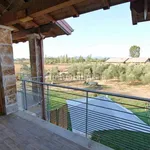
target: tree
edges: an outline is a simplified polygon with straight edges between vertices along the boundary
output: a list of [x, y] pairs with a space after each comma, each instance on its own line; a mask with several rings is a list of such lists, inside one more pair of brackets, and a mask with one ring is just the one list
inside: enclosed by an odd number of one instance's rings
[[133, 47], [132, 45], [129, 51], [130, 51], [130, 57], [137, 58], [135, 57], [140, 57], [140, 47], [135, 45]]

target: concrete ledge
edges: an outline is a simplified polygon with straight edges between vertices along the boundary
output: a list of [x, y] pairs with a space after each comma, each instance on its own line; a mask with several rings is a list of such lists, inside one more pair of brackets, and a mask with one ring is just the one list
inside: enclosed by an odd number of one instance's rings
[[79, 135], [62, 128], [52, 124], [48, 122], [36, 117], [31, 115], [25, 111], [17, 111], [19, 112], [14, 113], [18, 116], [35, 124], [36, 124], [41, 127], [50, 131], [51, 132], [60, 136], [77, 144], [78, 145], [80, 145], [90, 150], [114, 150], [110, 148], [101, 144], [95, 142], [89, 139], [83, 137]]
[[10, 114], [18, 111], [18, 104], [16, 102], [15, 104], [7, 105], [6, 108], [6, 114], [9, 115]]

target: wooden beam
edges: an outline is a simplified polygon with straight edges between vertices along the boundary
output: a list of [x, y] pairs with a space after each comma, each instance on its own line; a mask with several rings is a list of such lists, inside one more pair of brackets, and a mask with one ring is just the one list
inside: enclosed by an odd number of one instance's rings
[[79, 17], [79, 13], [78, 12], [74, 6], [70, 6], [71, 9], [73, 13], [73, 17]]
[[148, 14], [148, 0], [144, 0], [144, 20], [147, 20]]
[[103, 0], [103, 9], [105, 10], [110, 9], [110, 5], [108, 0]]
[[137, 25], [138, 21], [137, 20], [137, 12], [133, 9], [131, 9], [132, 21], [133, 25]]
[[13, 25], [20, 22], [20, 19], [23, 19], [27, 17], [26, 12], [25, 10], [20, 10], [22, 11], [14, 12], [8, 12], [4, 13], [4, 15], [0, 17], [0, 24], [5, 25]]
[[53, 22], [54, 24], [56, 21], [51, 15], [47, 14], [46, 14], [43, 16], [48, 19], [48, 20]]
[[4, 6], [5, 7], [7, 7], [9, 4], [9, 2], [5, 0], [0, 0], [0, 4]]
[[52, 28], [54, 27], [54, 24], [50, 23], [49, 24], [43, 25], [40, 26], [36, 28], [28, 29], [27, 30], [22, 27], [18, 24], [15, 25], [15, 27], [21, 31], [17, 32], [16, 32], [12, 34], [13, 38], [14, 41], [18, 40], [22, 38], [24, 38], [28, 35], [30, 34], [37, 33], [38, 34], [40, 30], [40, 33], [49, 32], [51, 29]]
[[[56, 11], [57, 10], [58, 10], [62, 9], [66, 7], [70, 7], [70, 6], [86, 1], [84, 0], [67, 0], [69, 1], [63, 0], [55, 1], [41, 0], [43, 1], [39, 0], [31, 0], [33, 1], [24, 4], [24, 9], [22, 10], [21, 8], [20, 12], [14, 12], [16, 13], [9, 12], [5, 13], [0, 19], [0, 24], [7, 25], [13, 24], [15, 21], [15, 23], [19, 23], [19, 20], [28, 17], [26, 16], [34, 17], [32, 18], [37, 17]], [[20, 14], [22, 15], [18, 15], [18, 13]], [[28, 14], [25, 13], [28, 12]]]
[[[66, 7], [70, 7], [70, 6], [86, 1], [84, 0], [67, 0], [69, 1], [60, 0], [64, 2], [58, 4], [52, 5], [48, 7], [44, 6], [46, 7], [42, 6], [44, 7], [39, 11], [34, 10], [34, 8], [31, 9], [31, 13], [29, 10], [29, 14], [31, 14], [31, 16], [35, 17], [49, 13], [53, 12], [54, 11], [62, 9]], [[46, 2], [45, 3], [47, 3], [47, 0], [42, 0]], [[41, 2], [43, 3], [45, 2]]]

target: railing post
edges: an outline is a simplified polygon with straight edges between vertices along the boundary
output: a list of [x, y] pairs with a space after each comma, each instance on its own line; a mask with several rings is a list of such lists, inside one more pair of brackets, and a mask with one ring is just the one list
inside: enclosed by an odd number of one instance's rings
[[47, 96], [46, 100], [47, 100], [46, 104], [47, 112], [47, 120], [50, 121], [50, 92], [49, 85], [47, 85]]
[[26, 83], [23, 79], [22, 83], [23, 89], [24, 98], [23, 102], [24, 106], [24, 108], [26, 111], [28, 107], [27, 106], [27, 98], [26, 87]]
[[86, 137], [88, 137], [88, 91], [86, 91]]

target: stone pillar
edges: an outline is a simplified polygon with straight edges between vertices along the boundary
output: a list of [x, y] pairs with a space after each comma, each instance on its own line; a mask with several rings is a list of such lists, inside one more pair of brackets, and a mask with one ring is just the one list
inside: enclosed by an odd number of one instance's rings
[[[29, 40], [30, 59], [31, 71], [31, 76], [32, 76], [34, 80], [41, 82], [44, 82], [44, 62], [43, 45], [43, 37], [40, 36], [36, 34], [31, 34], [33, 35], [28, 36]], [[41, 101], [42, 101], [42, 118], [45, 119], [45, 104], [44, 93], [44, 89], [43, 85], [38, 86], [40, 85], [33, 84], [32, 87], [32, 91], [35, 93], [39, 93]]]
[[5, 114], [9, 114], [14, 112], [18, 110], [18, 106], [16, 100], [16, 81], [14, 65], [13, 52], [12, 41], [11, 28], [5, 26], [1, 26], [0, 24], [0, 113]]

